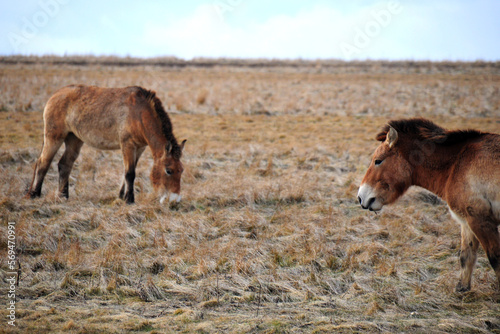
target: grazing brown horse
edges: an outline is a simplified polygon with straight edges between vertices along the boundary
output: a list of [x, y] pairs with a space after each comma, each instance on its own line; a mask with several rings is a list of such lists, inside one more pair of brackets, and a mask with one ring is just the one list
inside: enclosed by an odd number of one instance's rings
[[389, 122], [377, 136], [377, 140], [382, 142], [376, 150], [359, 190], [358, 199], [362, 207], [374, 211], [381, 210], [383, 206], [394, 202], [412, 185], [420, 186], [436, 194], [448, 203], [452, 217], [461, 224], [461, 251], [460, 255], [461, 273], [456, 289], [459, 293], [470, 290], [472, 272], [476, 261], [478, 245], [482, 245], [496, 274], [500, 289], [500, 236], [498, 228], [500, 224], [500, 135], [472, 130], [458, 131], [448, 131], [425, 119], [410, 119]]
[[70, 173], [84, 143], [102, 150], [122, 150], [125, 169], [124, 179], [118, 196], [128, 203], [134, 203], [134, 191], [133, 187], [136, 165], [146, 146], [150, 147], [154, 161], [151, 173], [151, 181], [162, 202], [168, 197], [170, 201], [180, 201], [180, 185], [183, 166], [180, 160], [186, 139], [179, 145], [172, 132], [172, 125], [168, 116], [155, 92], [138, 87], [111, 88], [77, 85], [70, 85], [59, 90], [49, 99], [44, 110], [44, 141], [41, 154], [35, 165], [33, 178], [27, 196], [32, 198], [40, 196], [44, 178], [57, 151], [64, 141], [65, 150], [58, 164], [59, 174], [59, 192], [61, 196], [68, 198], [68, 182]]

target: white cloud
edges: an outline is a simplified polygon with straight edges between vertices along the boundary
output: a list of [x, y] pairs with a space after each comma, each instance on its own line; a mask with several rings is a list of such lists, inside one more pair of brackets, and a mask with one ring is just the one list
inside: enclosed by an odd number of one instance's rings
[[[308, 58], [346, 58], [340, 47], [341, 43], [353, 43], [356, 35], [355, 28], [363, 29], [366, 22], [375, 21], [370, 12], [383, 9], [380, 5], [367, 8], [349, 15], [345, 15], [334, 9], [324, 6], [317, 6], [305, 11], [300, 12], [293, 16], [285, 15], [274, 16], [261, 23], [254, 22], [242, 27], [233, 27], [221, 18], [215, 7], [210, 5], [201, 5], [189, 16], [164, 25], [152, 24], [146, 26], [143, 39], [144, 48], [152, 50], [156, 54], [171, 54], [186, 58], [191, 58], [199, 56], [218, 57], [243, 57]], [[367, 57], [369, 50], [373, 45], [368, 45], [360, 50], [356, 57]], [[374, 40], [383, 38], [384, 29], [389, 32], [389, 27], [381, 27], [381, 32], [376, 37], [370, 38], [370, 44], [375, 44]]]

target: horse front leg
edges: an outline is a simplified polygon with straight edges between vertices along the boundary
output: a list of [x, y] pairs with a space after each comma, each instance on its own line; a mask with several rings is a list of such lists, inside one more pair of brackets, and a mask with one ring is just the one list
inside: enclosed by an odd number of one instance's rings
[[[122, 185], [119, 192], [119, 198], [125, 200], [125, 196], [127, 187], [127, 180], [126, 176], [127, 170], [127, 165], [126, 167], [125, 174], [124, 178], [122, 182]], [[137, 148], [135, 151], [134, 170], [135, 172], [135, 169], [137, 166], [138, 161], [140, 157], [144, 151], [146, 147], [141, 147], [143, 148]], [[132, 194], [132, 199], [133, 197], [133, 192]], [[134, 173], [134, 177], [135, 179], [135, 175]], [[133, 184], [133, 179], [132, 182]]]
[[145, 150], [137, 149], [134, 145], [128, 144], [122, 144], [122, 150], [124, 162], [125, 171], [124, 180], [120, 192], [119, 196], [126, 201], [127, 204], [131, 204], [135, 202], [134, 195], [134, 190], [135, 170], [137, 162], [141, 154]]

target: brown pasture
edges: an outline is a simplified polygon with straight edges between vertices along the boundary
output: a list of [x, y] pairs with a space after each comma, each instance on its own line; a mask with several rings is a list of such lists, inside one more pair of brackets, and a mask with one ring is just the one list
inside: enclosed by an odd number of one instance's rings
[[[448, 129], [473, 128], [487, 132], [500, 132], [500, 66], [496, 63], [425, 63], [261, 61], [211, 61], [176, 64], [169, 59], [149, 61], [96, 58], [0, 58], [0, 262], [2, 279], [7, 278], [7, 224], [15, 221], [18, 259], [21, 265], [16, 308], [16, 329], [6, 328], [6, 293], [0, 295], [1, 332], [37, 333], [214, 332], [270, 333], [393, 332], [500, 332], [500, 295], [495, 291], [496, 277], [484, 252], [480, 248], [471, 292], [455, 293], [455, 285], [459, 277], [460, 228], [450, 216], [445, 203], [422, 188], [410, 189], [399, 201], [377, 214], [362, 210], [357, 201], [357, 191], [377, 144], [373, 137], [390, 118], [426, 117]], [[183, 153], [182, 202], [171, 206], [158, 204], [148, 177], [154, 160], [148, 148], [137, 165], [135, 206], [117, 199], [123, 167], [120, 151], [98, 151], [84, 146], [69, 178], [70, 199], [62, 201], [57, 194], [59, 152], [46, 177], [42, 197], [34, 200], [20, 199], [32, 177], [32, 166], [40, 152], [43, 136], [42, 113], [45, 102], [57, 88], [76, 83], [108, 87], [141, 86], [156, 91], [173, 122], [175, 137], [189, 140]]]

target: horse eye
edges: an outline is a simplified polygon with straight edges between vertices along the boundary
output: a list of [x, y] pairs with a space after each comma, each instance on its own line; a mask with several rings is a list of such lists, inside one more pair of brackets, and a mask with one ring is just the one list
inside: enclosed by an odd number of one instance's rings
[[376, 166], [380, 165], [382, 162], [382, 160], [375, 160], [375, 162], [374, 162]]
[[170, 169], [166, 169], [166, 174], [168, 175], [172, 175], [173, 173], [174, 172]]

